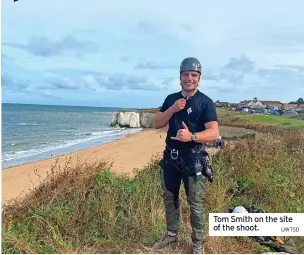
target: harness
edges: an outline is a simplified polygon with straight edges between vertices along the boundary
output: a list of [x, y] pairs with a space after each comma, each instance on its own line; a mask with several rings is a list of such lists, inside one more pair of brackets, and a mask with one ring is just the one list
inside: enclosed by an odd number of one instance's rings
[[194, 147], [182, 149], [174, 149], [167, 146], [164, 152], [163, 159], [160, 165], [164, 167], [167, 164], [173, 165], [175, 167], [180, 171], [185, 171], [190, 175], [195, 176], [197, 180], [207, 180], [211, 182], [213, 181], [213, 170], [209, 156], [209, 154], [205, 151], [205, 147], [202, 143]]

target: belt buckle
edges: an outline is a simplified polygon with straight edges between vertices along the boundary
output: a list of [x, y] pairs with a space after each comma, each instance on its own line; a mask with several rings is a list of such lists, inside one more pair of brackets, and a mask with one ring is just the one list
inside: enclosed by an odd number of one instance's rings
[[[173, 148], [170, 152], [170, 155], [173, 160], [176, 160], [178, 157], [178, 150], [174, 149]], [[173, 156], [173, 154], [176, 154], [176, 157]]]

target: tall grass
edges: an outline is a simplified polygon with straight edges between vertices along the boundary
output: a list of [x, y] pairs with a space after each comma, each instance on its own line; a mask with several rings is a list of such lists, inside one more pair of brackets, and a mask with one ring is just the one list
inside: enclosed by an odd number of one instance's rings
[[[53, 171], [44, 182], [24, 199], [19, 199], [3, 207], [2, 217], [3, 221], [2, 230], [2, 253], [155, 253], [150, 247], [154, 242], [160, 238], [165, 228], [165, 218], [163, 205], [158, 163], [159, 155], [155, 155], [144, 169], [138, 170], [136, 175], [133, 179], [123, 176], [114, 175], [111, 171], [110, 165], [106, 162], [91, 166], [80, 166], [73, 169], [64, 169], [60, 171]], [[300, 132], [294, 132], [279, 135], [268, 133], [253, 139], [238, 140], [229, 144], [212, 158], [216, 174], [215, 181], [211, 183], [206, 183], [204, 203], [206, 208], [206, 220], [210, 212], [223, 212], [235, 205], [249, 205], [253, 196], [258, 196], [258, 207], [268, 212], [304, 212], [304, 150], [303, 145], [304, 138]], [[208, 237], [208, 222], [206, 221], [206, 252], [211, 253], [260, 253], [269, 250], [246, 237]], [[188, 253], [190, 245], [189, 210], [183, 189], [181, 193], [182, 221], [181, 236], [180, 241], [169, 248], [158, 253]], [[299, 249], [304, 249], [304, 237], [294, 238]]]

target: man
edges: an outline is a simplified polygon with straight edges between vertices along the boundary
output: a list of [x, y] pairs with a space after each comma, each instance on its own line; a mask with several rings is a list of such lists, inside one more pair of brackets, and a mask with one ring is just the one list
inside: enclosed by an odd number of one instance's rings
[[178, 240], [178, 232], [180, 225], [180, 215], [179, 192], [181, 181], [182, 179], [187, 197], [187, 201], [190, 207], [190, 219], [192, 230], [193, 253], [202, 253], [204, 241], [203, 238], [204, 233], [203, 228], [204, 221], [203, 192], [203, 184], [204, 178], [210, 178], [204, 171], [204, 162], [203, 155], [204, 147], [203, 143], [215, 141], [219, 136], [219, 131], [215, 106], [211, 99], [197, 89], [200, 80], [201, 72], [201, 63], [195, 58], [187, 58], [182, 61], [180, 68], [180, 77], [181, 91], [167, 96], [159, 112], [155, 115], [154, 128], [160, 128], [164, 127], [169, 123], [166, 140], [166, 148], [163, 154], [163, 158], [160, 163], [161, 169], [161, 181], [163, 192], [163, 198], [165, 207], [167, 230], [161, 240], [153, 245], [152, 249], [161, 249]]

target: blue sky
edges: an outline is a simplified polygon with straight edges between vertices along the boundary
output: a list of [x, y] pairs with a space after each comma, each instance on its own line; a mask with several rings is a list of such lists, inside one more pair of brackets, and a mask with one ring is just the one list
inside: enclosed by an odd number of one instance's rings
[[304, 1], [299, 0], [281, 1], [266, 0], [246, 1], [237, 0], [223, 1], [213, 1], [195, 0], [189, 2], [178, 0], [156, 1], [110, 1], [98, 0], [76, 1], [68, 0], [62, 1], [20, 0], [16, 2], [11, 1], [2, 1], [2, 102], [74, 105], [129, 107], [159, 107], [167, 95], [180, 90], [179, 79], [179, 63], [186, 57], [196, 57], [202, 62], [203, 72], [199, 89], [215, 101], [219, 100], [233, 102], [257, 97], [262, 100], [280, 100], [285, 103], [304, 96], [304, 17], [302, 13], [304, 9]]

